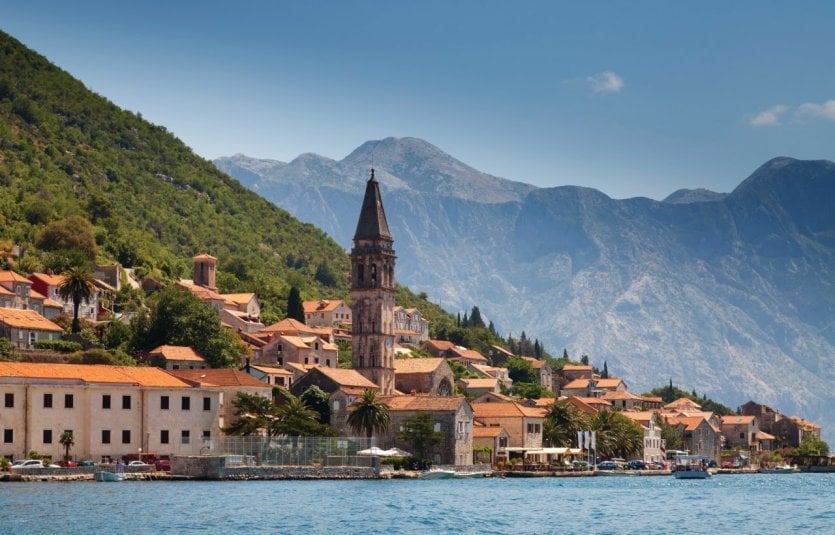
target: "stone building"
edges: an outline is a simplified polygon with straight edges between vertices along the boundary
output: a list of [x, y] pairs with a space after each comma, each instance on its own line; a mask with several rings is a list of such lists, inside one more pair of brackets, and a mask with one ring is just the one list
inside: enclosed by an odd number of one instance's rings
[[351, 284], [353, 322], [352, 327], [352, 348], [353, 368], [380, 388], [382, 395], [392, 395], [395, 387], [394, 352], [394, 320], [393, 315], [395, 291], [395, 280], [394, 273], [396, 256], [392, 247], [393, 239], [387, 223], [378, 184], [372, 168], [371, 176], [368, 181], [350, 255], [352, 267]]
[[396, 389], [404, 394], [413, 393], [419, 393], [443, 396], [449, 396], [453, 395], [454, 374], [444, 358], [412, 358], [410, 359], [398, 359], [394, 360]]

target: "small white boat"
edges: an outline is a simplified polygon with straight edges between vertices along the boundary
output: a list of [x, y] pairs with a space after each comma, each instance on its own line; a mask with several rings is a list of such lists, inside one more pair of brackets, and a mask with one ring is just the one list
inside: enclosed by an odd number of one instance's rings
[[95, 481], [100, 482], [120, 482], [125, 480], [125, 476], [124, 473], [111, 472], [107, 471], [99, 471], [94, 474]]
[[776, 466], [768, 467], [761, 467], [759, 470], [760, 473], [771, 474], [780, 474], [793, 473], [797, 472], [797, 466], [781, 465]]
[[672, 474], [677, 479], [705, 479], [710, 477], [706, 464], [702, 457], [694, 456], [682, 456], [676, 457], [674, 464]]
[[478, 471], [476, 472], [454, 472], [454, 478], [458, 479], [479, 478], [489, 477], [492, 476], [492, 472], [484, 471]]
[[450, 479], [454, 478], [456, 473], [451, 470], [428, 470], [421, 473], [418, 477], [418, 479], [430, 480], [439, 479]]

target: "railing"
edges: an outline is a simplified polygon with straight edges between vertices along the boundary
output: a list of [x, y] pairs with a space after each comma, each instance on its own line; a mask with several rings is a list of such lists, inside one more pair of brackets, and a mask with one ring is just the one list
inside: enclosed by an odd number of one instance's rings
[[204, 451], [213, 455], [226, 455], [229, 462], [245, 466], [260, 465], [285, 466], [371, 466], [377, 457], [362, 455], [358, 453], [373, 446], [375, 440], [362, 437], [278, 437], [250, 436], [228, 436], [204, 442]]

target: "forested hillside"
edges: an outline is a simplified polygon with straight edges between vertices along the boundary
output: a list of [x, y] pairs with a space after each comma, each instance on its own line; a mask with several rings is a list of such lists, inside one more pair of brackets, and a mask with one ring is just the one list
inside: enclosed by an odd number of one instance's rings
[[44, 258], [36, 245], [47, 224], [79, 215], [93, 224], [99, 262], [115, 261], [164, 280], [190, 276], [192, 255], [207, 252], [219, 258], [219, 286], [225, 292], [258, 291], [268, 318], [281, 316], [289, 285], [301, 287], [303, 297], [344, 297], [347, 292], [348, 259], [343, 249], [316, 227], [301, 222], [240, 185], [193, 152], [162, 126], [157, 126], [89, 91], [83, 84], [7, 34], [0, 32], [0, 245], [19, 245], [25, 252], [20, 266], [25, 271], [41, 269]]

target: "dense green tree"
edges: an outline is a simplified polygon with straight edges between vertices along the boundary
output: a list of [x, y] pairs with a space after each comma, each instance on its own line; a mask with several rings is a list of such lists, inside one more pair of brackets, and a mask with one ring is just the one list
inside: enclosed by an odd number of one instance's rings
[[598, 453], [607, 457], [615, 457], [628, 458], [641, 452], [643, 448], [643, 429], [638, 423], [625, 416], [620, 411], [600, 411], [591, 418], [591, 429], [596, 431], [596, 444]]
[[299, 397], [306, 405], [317, 412], [317, 419], [320, 424], [329, 424], [331, 414], [328, 394], [316, 385], [310, 385]]
[[140, 314], [131, 322], [135, 332], [135, 345], [137, 350], [149, 350], [164, 344], [188, 346], [205, 357], [212, 367], [226, 367], [239, 365], [246, 352], [246, 348], [235, 333], [221, 326], [217, 311], [204, 303], [188, 291], [176, 288], [167, 288], [155, 293], [152, 299], [150, 317]]
[[80, 331], [79, 315], [79, 308], [82, 301], [88, 303], [95, 293], [94, 279], [90, 270], [87, 266], [75, 266], [62, 273], [63, 279], [58, 289], [59, 295], [64, 299], [71, 299], [73, 304], [73, 309], [72, 332], [76, 333]]
[[402, 429], [399, 434], [399, 439], [410, 445], [413, 458], [420, 460], [428, 460], [434, 447], [441, 443], [443, 436], [442, 432], [433, 430], [435, 423], [432, 419], [430, 412], [419, 412], [414, 415], [404, 420], [402, 425]]
[[551, 447], [571, 447], [576, 445], [578, 431], [590, 430], [590, 419], [569, 402], [564, 400], [555, 402], [549, 406], [543, 424], [543, 438], [546, 444]]
[[0, 337], [0, 361], [7, 361], [14, 360], [16, 356], [16, 351], [13, 344], [9, 339], [4, 337]]
[[484, 322], [479, 309], [477, 306], [473, 306], [471, 312], [469, 320], [469, 326], [476, 328], [487, 328]]
[[239, 391], [231, 402], [235, 408], [236, 420], [223, 430], [225, 434], [248, 436], [263, 431], [268, 435], [272, 432], [270, 425], [275, 418], [276, 407], [270, 399], [255, 394]]
[[390, 423], [390, 418], [388, 406], [384, 403], [377, 400], [375, 391], [370, 389], [366, 389], [361, 397], [356, 400], [352, 405], [347, 420], [349, 427], [357, 433], [364, 433], [367, 438], [372, 438], [374, 432], [384, 432], [388, 427]]
[[534, 384], [539, 383], [539, 376], [538, 374], [529, 361], [523, 359], [518, 357], [508, 359], [505, 363], [505, 366], [508, 370], [509, 377], [516, 383], [529, 383]]
[[661, 434], [661, 438], [664, 442], [667, 450], [676, 450], [681, 448], [682, 444], [682, 439], [676, 428], [667, 423], [666, 421], [660, 413], [657, 413], [653, 416], [656, 426], [660, 428]]
[[510, 390], [510, 394], [526, 399], [530, 399], [551, 398], [555, 397], [553, 391], [545, 386], [537, 382], [537, 383], [514, 382]]
[[581, 358], [581, 364], [585, 365], [589, 365], [589, 357], [586, 355], [582, 355]]
[[319, 423], [320, 414], [301, 399], [293, 395], [285, 389], [278, 387], [274, 391], [278, 401], [274, 412], [275, 417], [270, 426], [273, 435], [281, 435], [297, 437], [302, 436], [334, 436], [337, 432], [327, 424]]
[[294, 286], [290, 288], [287, 300], [287, 317], [294, 319], [302, 323], [305, 323], [305, 317], [303, 304], [298, 287]]
[[48, 224], [39, 237], [37, 243], [38, 248], [47, 251], [51, 251], [77, 249], [84, 252], [89, 262], [95, 260], [97, 252], [95, 234], [92, 226], [88, 220], [80, 216], [74, 215], [61, 220], [54, 221]]
[[797, 455], [802, 456], [829, 456], [829, 446], [825, 441], [813, 436], [808, 436], [802, 440], [796, 451]]

